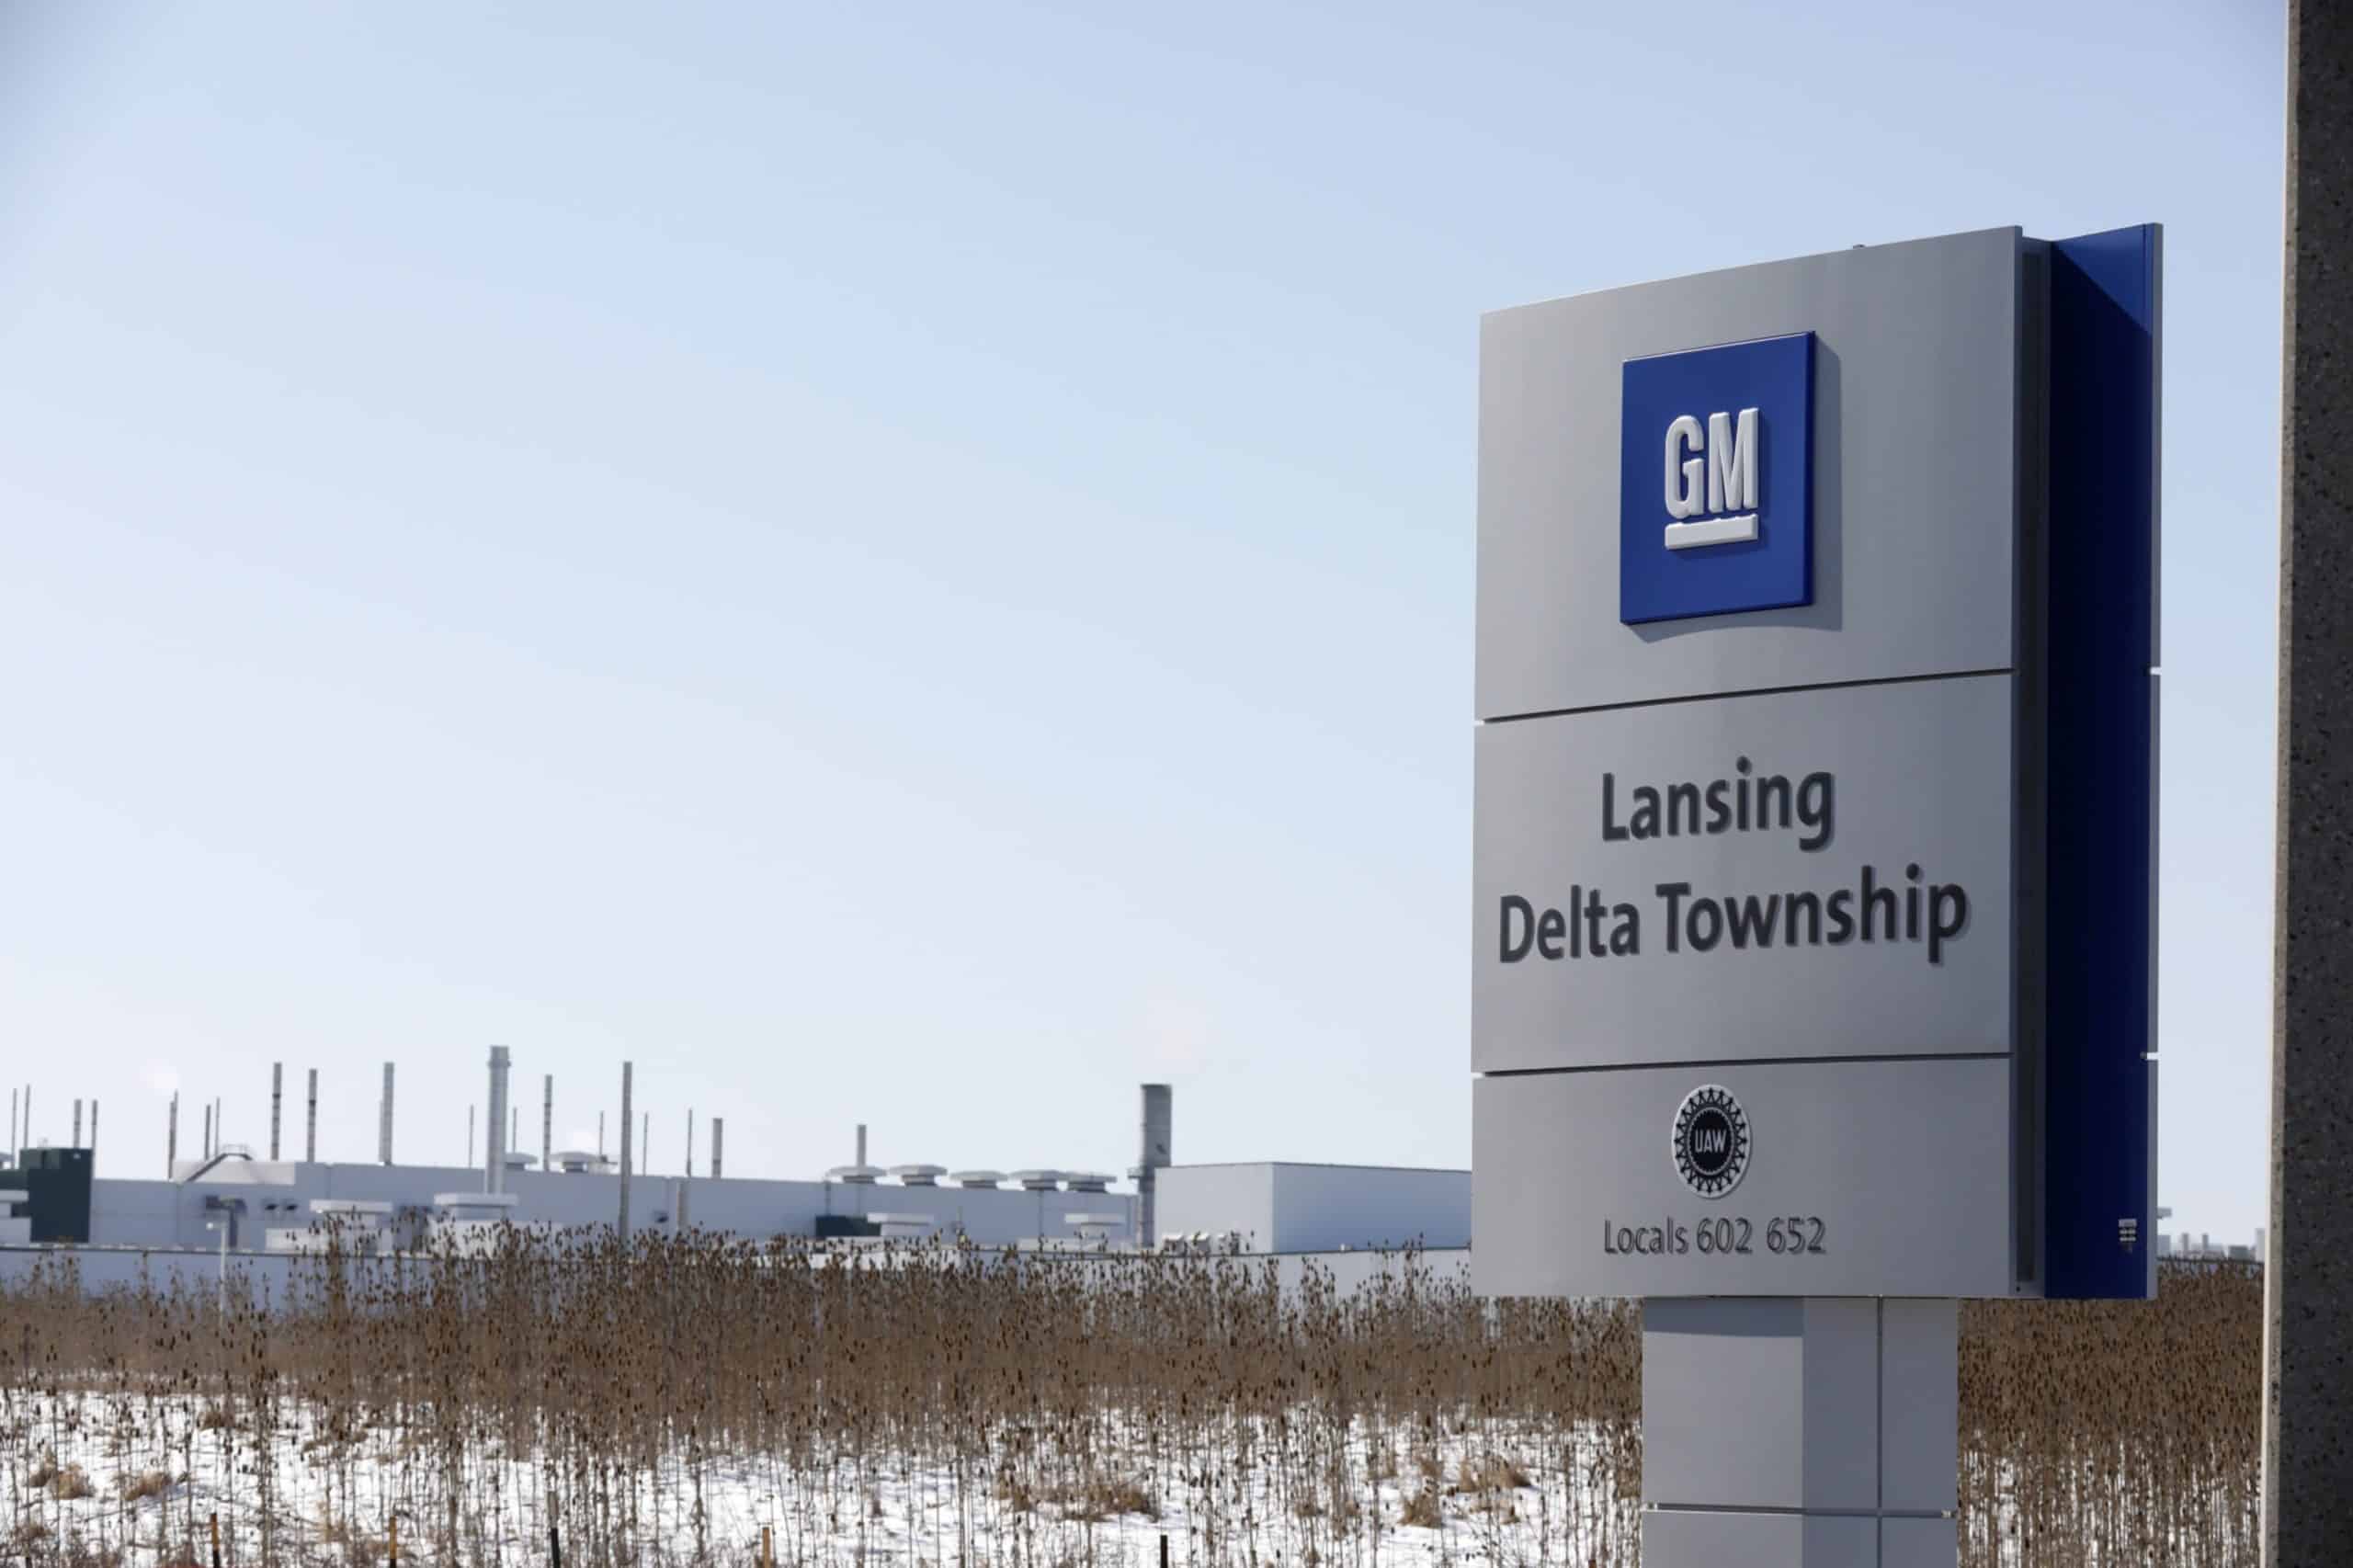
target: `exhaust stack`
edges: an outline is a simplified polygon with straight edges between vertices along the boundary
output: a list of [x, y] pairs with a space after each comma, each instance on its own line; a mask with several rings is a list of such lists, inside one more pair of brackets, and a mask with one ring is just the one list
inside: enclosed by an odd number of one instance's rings
[[622, 1064], [620, 1122], [620, 1175], [618, 1224], [619, 1236], [626, 1240], [630, 1225], [630, 1188], [632, 1171], [632, 1063], [626, 1062]]
[[508, 1095], [509, 1050], [503, 1046], [492, 1046], [489, 1056], [489, 1098], [484, 1141], [486, 1167], [484, 1192], [495, 1194], [505, 1191], [506, 1147], [509, 1128], [507, 1102]]
[[1173, 1091], [1168, 1084], [1147, 1084], [1141, 1085], [1141, 1143], [1138, 1167], [1131, 1173], [1137, 1185], [1139, 1197], [1138, 1240], [1142, 1246], [1156, 1245], [1156, 1171], [1171, 1164], [1173, 1108]]

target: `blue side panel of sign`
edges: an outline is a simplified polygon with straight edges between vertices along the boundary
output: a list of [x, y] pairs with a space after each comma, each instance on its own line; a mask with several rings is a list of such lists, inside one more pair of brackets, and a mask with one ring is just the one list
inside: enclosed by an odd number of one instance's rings
[[[1810, 332], [1632, 359], [1623, 364], [1620, 502], [1620, 619], [1628, 624], [1805, 605], [1813, 597], [1811, 512], [1813, 335]], [[1698, 498], [1711, 496], [1710, 469], [1724, 454], [1709, 449], [1711, 415], [1735, 420], [1743, 409], [1756, 410], [1756, 498], [1727, 498], [1680, 519], [1667, 510], [1665, 453], [1675, 421], [1688, 417], [1701, 434], [1697, 441], [1677, 449], [1678, 458], [1694, 465], [1687, 483]], [[1753, 519], [1755, 537], [1679, 549], [1668, 548], [1665, 529], [1677, 521], [1702, 523], [1734, 513]]]
[[2052, 243], [2050, 271], [2048, 1003], [2045, 1079], [2045, 1294], [2052, 1298], [2144, 1298], [2153, 1287], [2154, 1204], [2154, 810], [2160, 231], [2152, 224]]

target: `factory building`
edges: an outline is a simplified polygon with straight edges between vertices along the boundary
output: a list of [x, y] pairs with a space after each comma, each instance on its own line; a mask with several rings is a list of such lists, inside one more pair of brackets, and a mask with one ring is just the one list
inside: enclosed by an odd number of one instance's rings
[[1404, 1247], [1458, 1248], [1471, 1245], [1471, 1171], [1272, 1162], [1170, 1166], [1157, 1173], [1157, 1211], [1164, 1238], [1183, 1238], [1227, 1251], [1289, 1254]]
[[1042, 1168], [952, 1171], [936, 1165], [870, 1165], [860, 1124], [852, 1162], [801, 1181], [723, 1176], [723, 1122], [710, 1123], [709, 1176], [659, 1176], [632, 1171], [631, 1068], [623, 1064], [620, 1156], [552, 1148], [552, 1077], [544, 1080], [539, 1156], [507, 1149], [509, 1052], [492, 1048], [482, 1165], [476, 1167], [404, 1165], [392, 1162], [393, 1071], [385, 1064], [376, 1163], [341, 1163], [316, 1159], [317, 1073], [311, 1073], [302, 1159], [280, 1158], [283, 1070], [271, 1074], [268, 1156], [221, 1140], [219, 1102], [205, 1108], [202, 1141], [192, 1158], [179, 1158], [176, 1099], [168, 1123], [167, 1179], [92, 1179], [90, 1150], [18, 1148], [0, 1164], [0, 1247], [59, 1244], [154, 1253], [296, 1254], [323, 1245], [327, 1233], [375, 1251], [487, 1244], [504, 1223], [555, 1232], [609, 1228], [669, 1234], [698, 1231], [763, 1242], [791, 1237], [844, 1242], [960, 1240], [992, 1248], [1095, 1253], [1143, 1249], [1291, 1254], [1400, 1246], [1461, 1247], [1469, 1244], [1470, 1173], [1281, 1163], [1175, 1165], [1170, 1086], [1142, 1085], [1132, 1192], [1113, 1192], [1110, 1174]]

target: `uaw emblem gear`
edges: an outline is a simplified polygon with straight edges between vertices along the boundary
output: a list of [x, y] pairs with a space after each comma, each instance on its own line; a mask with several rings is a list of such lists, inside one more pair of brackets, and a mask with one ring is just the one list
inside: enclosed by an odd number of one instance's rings
[[1709, 1085], [1692, 1090], [1680, 1104], [1673, 1126], [1672, 1151], [1678, 1176], [1692, 1191], [1705, 1199], [1719, 1199], [1737, 1187], [1745, 1172], [1752, 1148], [1748, 1119], [1731, 1093], [1722, 1085]]

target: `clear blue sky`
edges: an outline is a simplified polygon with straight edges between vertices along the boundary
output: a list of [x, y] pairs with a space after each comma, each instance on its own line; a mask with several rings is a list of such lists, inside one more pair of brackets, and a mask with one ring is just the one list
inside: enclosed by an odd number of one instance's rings
[[2262, 1221], [2268, 1008], [2283, 73], [2279, 5], [1524, 6], [107, 6], [17, 1], [0, 17], [0, 1078], [36, 1085], [36, 1132], [63, 1136], [74, 1095], [103, 1099], [102, 1171], [160, 1173], [165, 1089], [227, 1096], [232, 1139], [264, 1141], [269, 1062], [323, 1068], [324, 1152], [370, 1158], [379, 1063], [401, 1063], [403, 1156], [458, 1161], [488, 1042], [512, 1046], [527, 1107], [556, 1071], [559, 1141], [588, 1135], [633, 1056], [659, 1170], [676, 1170], [686, 1108], [728, 1116], [733, 1172], [801, 1176], [844, 1159], [858, 1119], [885, 1161], [1125, 1166], [1140, 1077], [1176, 1080], [1178, 1156], [1466, 1164], [1474, 338], [1483, 310], [1663, 275], [2003, 222], [2057, 235], [2155, 219], [2167, 224], [2164, 779], [2164, 1198], [2186, 1226], [2239, 1236]]

